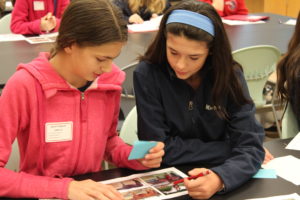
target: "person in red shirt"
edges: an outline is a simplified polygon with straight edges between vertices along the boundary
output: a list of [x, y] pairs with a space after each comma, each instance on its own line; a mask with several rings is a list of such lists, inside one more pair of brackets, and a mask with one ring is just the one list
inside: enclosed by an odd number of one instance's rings
[[230, 15], [246, 15], [248, 14], [248, 10], [246, 7], [245, 1], [243, 0], [198, 0], [200, 1], [208, 3], [212, 5], [218, 12], [221, 17], [227, 16]]
[[10, 27], [12, 32], [18, 34], [29, 34], [27, 35], [39, 34], [58, 31], [59, 26], [60, 24], [60, 20], [65, 9], [71, 1], [69, 0], [18, 0], [15, 4], [12, 14], [12, 18]]

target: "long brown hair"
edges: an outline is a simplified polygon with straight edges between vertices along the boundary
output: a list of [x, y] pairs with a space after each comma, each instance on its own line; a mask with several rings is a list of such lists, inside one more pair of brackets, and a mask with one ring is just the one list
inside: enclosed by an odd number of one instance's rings
[[139, 13], [140, 6], [141, 7], [146, 7], [146, 10], [150, 11], [152, 13], [160, 14], [165, 10], [166, 6], [166, 0], [128, 0], [128, 4], [130, 9], [132, 13]]
[[[282, 103], [285, 101], [292, 103], [293, 109], [296, 115], [300, 117], [300, 103], [299, 105], [300, 97], [300, 13], [299, 11], [294, 33], [289, 43], [287, 52], [279, 62], [277, 66], [277, 79], [278, 95]], [[295, 102], [291, 101], [295, 100]]]
[[110, 42], [119, 41], [127, 41], [128, 34], [127, 27], [127, 22], [123, 18], [122, 14], [118, 8], [111, 4], [109, 0], [73, 0], [67, 8], [64, 13], [61, 22], [59, 30], [59, 34], [56, 40], [55, 46], [51, 53], [52, 57], [59, 51], [65, 48], [70, 46], [75, 43], [81, 46], [95, 46]]
[[[178, 36], [183, 36], [192, 40], [203, 41], [207, 43], [210, 50], [210, 54], [207, 59], [211, 61], [211, 68], [209, 75], [213, 81], [212, 96], [212, 103], [216, 106], [221, 107], [221, 110], [217, 109], [216, 111], [219, 117], [224, 118], [228, 118], [226, 110], [222, 104], [222, 97], [228, 95], [237, 105], [241, 105], [253, 102], [251, 100], [246, 98], [243, 92], [241, 84], [236, 74], [236, 69], [241, 67], [238, 63], [234, 61], [231, 53], [231, 49], [228, 38], [219, 15], [211, 5], [205, 3], [192, 0], [187, 1], [183, 1], [172, 7], [165, 13], [162, 19], [159, 30], [154, 40], [144, 55], [140, 59], [140, 61], [144, 60], [154, 64], [163, 66], [167, 63], [166, 48], [166, 33], [171, 33]], [[198, 28], [189, 25], [178, 23], [171, 23], [167, 25], [165, 24], [172, 10], [182, 9], [192, 11], [206, 16], [211, 19], [215, 28], [215, 36], [213, 37], [206, 32]]]

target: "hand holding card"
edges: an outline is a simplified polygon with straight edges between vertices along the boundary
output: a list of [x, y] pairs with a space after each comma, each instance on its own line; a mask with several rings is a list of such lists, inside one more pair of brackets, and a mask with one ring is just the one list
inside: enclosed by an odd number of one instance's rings
[[133, 148], [128, 158], [128, 160], [141, 159], [145, 157], [145, 156], [149, 151], [149, 150], [157, 145], [157, 142], [151, 141], [135, 141], [133, 147]]
[[160, 166], [162, 159], [163, 154], [164, 156], [164, 143], [160, 142], [146, 141], [136, 141], [134, 144], [133, 148], [128, 158], [128, 160], [140, 159], [138, 161], [143, 165], [146, 167], [153, 168], [161, 167]]

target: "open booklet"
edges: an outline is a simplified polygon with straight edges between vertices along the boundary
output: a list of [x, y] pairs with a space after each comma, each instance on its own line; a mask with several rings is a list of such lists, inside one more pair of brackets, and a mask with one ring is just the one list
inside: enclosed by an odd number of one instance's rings
[[58, 32], [54, 32], [56, 33], [42, 34], [38, 36], [32, 37], [26, 37], [25, 40], [31, 44], [47, 43], [51, 43], [55, 42], [57, 35], [58, 37]]
[[[167, 199], [185, 195], [188, 194], [185, 187], [183, 183], [175, 184], [172, 183], [188, 176], [182, 172], [174, 167], [153, 171], [145, 173], [134, 174], [126, 177], [117, 178], [104, 181], [101, 181], [101, 183], [111, 185], [115, 188], [124, 196], [124, 200], [154, 200]], [[49, 199], [39, 199], [42, 200], [51, 200]]]
[[171, 168], [165, 168], [167, 169], [158, 170], [146, 173], [136, 174], [125, 177], [113, 179], [101, 182], [101, 183], [106, 184], [112, 185], [114, 187], [123, 195], [125, 200], [136, 200], [141, 199], [145, 200], [164, 199], [174, 198], [179, 196], [186, 195], [187, 193], [186, 189], [183, 183], [178, 184], [174, 185], [173, 182], [183, 178], [187, 177], [187, 175], [172, 166]]
[[10, 33], [12, 34], [0, 34], [0, 42], [16, 41], [24, 40], [26, 39], [23, 35], [19, 34], [14, 34]]
[[269, 19], [269, 16], [264, 16], [248, 15], [228, 15], [230, 16], [221, 17], [224, 19], [228, 20], [232, 20], [245, 21], [254, 22], [262, 20], [266, 20]]
[[269, 17], [268, 16], [264, 16], [246, 15], [231, 15], [223, 17], [222, 18], [223, 23], [230, 25], [239, 25], [254, 24], [258, 24], [265, 23], [264, 19], [265, 20], [269, 19]]
[[56, 33], [42, 34], [38, 36], [28, 37], [26, 37], [20, 34], [12, 34], [14, 33], [8, 34], [0, 34], [0, 42], [16, 41], [25, 40], [31, 44], [33, 44], [55, 42], [57, 35], [58, 37], [58, 32], [54, 32]]

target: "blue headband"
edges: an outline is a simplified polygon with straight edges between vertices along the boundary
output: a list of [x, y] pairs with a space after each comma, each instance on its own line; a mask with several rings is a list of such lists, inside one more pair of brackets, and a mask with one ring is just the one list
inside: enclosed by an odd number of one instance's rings
[[210, 34], [210, 35], [214, 36], [215, 32], [214, 31], [214, 26], [211, 19], [206, 16], [203, 15], [198, 13], [186, 10], [174, 10], [169, 16], [167, 21], [166, 24], [175, 23], [181, 23], [190, 25], [203, 30]]

